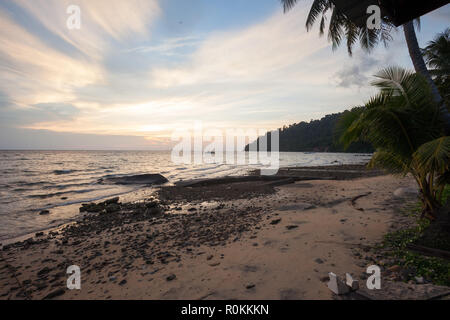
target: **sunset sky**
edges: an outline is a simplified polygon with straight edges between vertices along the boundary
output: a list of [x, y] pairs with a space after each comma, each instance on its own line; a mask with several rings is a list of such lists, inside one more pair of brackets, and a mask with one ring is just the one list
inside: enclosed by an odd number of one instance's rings
[[[273, 129], [281, 126], [314, 119], [361, 104], [374, 92], [368, 84], [373, 74], [383, 66], [396, 65], [412, 68], [401, 28], [393, 34], [395, 39], [386, 50], [382, 45], [369, 55], [358, 48], [350, 59], [344, 46], [334, 53], [325, 37], [319, 38], [317, 28], [308, 33], [305, 28], [305, 21], [311, 0], [301, 1], [289, 14], [283, 14], [279, 0], [211, 0], [14, 0], [0, 2], [0, 149], [167, 149], [170, 145], [170, 135], [177, 128], [192, 128], [194, 121], [202, 121], [205, 128], [238, 128]], [[450, 4], [422, 18], [422, 27], [418, 35], [422, 47], [437, 34], [450, 25]], [[73, 4], [81, 7], [81, 30], [69, 30], [66, 25], [68, 6]]]

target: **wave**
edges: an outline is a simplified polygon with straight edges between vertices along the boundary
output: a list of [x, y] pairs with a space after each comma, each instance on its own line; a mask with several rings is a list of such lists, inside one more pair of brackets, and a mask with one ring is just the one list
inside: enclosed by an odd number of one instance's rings
[[58, 196], [70, 194], [75, 194], [86, 193], [96, 191], [99, 189], [83, 189], [81, 190], [76, 190], [61, 192], [52, 193], [44, 194], [38, 194], [28, 195], [27, 198], [36, 198], [45, 199]]
[[79, 170], [74, 170], [69, 169], [65, 170], [55, 170], [52, 172], [56, 175], [69, 174], [77, 171]]

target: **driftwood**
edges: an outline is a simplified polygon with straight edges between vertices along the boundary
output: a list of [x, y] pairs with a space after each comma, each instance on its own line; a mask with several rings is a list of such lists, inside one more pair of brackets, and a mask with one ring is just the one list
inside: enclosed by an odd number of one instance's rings
[[450, 252], [448, 251], [436, 249], [418, 245], [411, 244], [407, 244], [407, 249], [429, 256], [441, 258], [448, 260], [450, 260]]
[[363, 208], [358, 208], [354, 205], [356, 205], [356, 201], [361, 198], [367, 196], [371, 194], [373, 192], [367, 192], [369, 193], [362, 194], [352, 198], [350, 201], [352, 207], [357, 210], [361, 211], [365, 211], [364, 210]]

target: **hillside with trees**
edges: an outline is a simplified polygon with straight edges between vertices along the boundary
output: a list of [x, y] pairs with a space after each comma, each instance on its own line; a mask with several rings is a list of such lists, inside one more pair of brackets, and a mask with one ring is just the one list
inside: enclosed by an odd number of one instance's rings
[[[301, 122], [279, 128], [280, 148], [280, 152], [339, 152], [362, 153], [370, 153], [374, 151], [370, 145], [360, 142], [353, 143], [346, 151], [337, 141], [336, 125], [339, 119], [345, 113], [337, 113], [335, 114], [327, 115], [319, 120], [313, 120], [309, 122]], [[259, 139], [251, 144], [256, 143], [259, 151]], [[268, 133], [268, 144], [270, 147], [270, 133]], [[245, 150], [249, 151], [249, 145], [247, 145]]]

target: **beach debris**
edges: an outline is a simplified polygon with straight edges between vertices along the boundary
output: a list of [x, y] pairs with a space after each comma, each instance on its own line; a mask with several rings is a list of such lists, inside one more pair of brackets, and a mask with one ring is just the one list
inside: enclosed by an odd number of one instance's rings
[[359, 211], [365, 211], [363, 210], [365, 209], [361, 208], [356, 207], [356, 201], [361, 198], [364, 197], [368, 196], [372, 194], [372, 192], [369, 192], [353, 197], [350, 201], [351, 206], [355, 209]]
[[290, 225], [286, 226], [286, 229], [290, 230], [298, 228], [298, 225]]
[[50, 214], [50, 211], [48, 210], [43, 210], [41, 211], [40, 211], [39, 215], [46, 215]]
[[329, 279], [330, 279], [327, 285], [330, 290], [334, 293], [338, 295], [346, 294], [349, 292], [349, 288], [347, 286], [337, 275], [332, 272], [330, 272], [329, 275]]
[[355, 291], [359, 289], [359, 281], [354, 279], [353, 278], [349, 273], [346, 273], [346, 284], [351, 290]]

